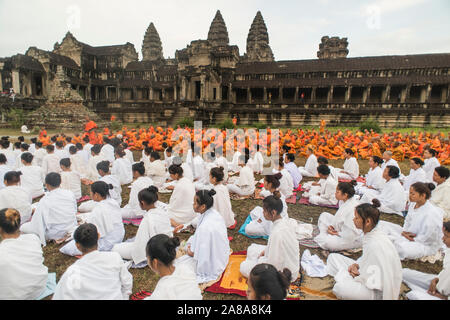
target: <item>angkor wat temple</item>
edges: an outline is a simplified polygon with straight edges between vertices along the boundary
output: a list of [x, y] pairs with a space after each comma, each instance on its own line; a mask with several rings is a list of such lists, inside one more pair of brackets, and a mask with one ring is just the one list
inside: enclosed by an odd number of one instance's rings
[[84, 99], [84, 105], [105, 119], [113, 115], [126, 122], [174, 124], [183, 117], [190, 117], [211, 124], [236, 116], [241, 124], [265, 122], [272, 126], [284, 126], [317, 125], [321, 119], [327, 119], [330, 125], [355, 125], [369, 117], [377, 119], [382, 126], [431, 126], [446, 127], [450, 125], [450, 53], [348, 58], [348, 43], [346, 38], [322, 37], [316, 60], [276, 61], [269, 43], [269, 36], [262, 14], [258, 12], [252, 24], [248, 35], [246, 53], [241, 55], [237, 46], [230, 44], [226, 25], [219, 10], [212, 23], [206, 40], [193, 41], [185, 49], [177, 50], [174, 59], [164, 59], [161, 40], [153, 23], [147, 29], [142, 46], [142, 62], [133, 44], [94, 47], [79, 41], [68, 31], [61, 43], [56, 43], [52, 52], [32, 47], [23, 55], [0, 59], [0, 92], [11, 89], [34, 102], [32, 109], [52, 97], [51, 81], [60, 81], [70, 85]]

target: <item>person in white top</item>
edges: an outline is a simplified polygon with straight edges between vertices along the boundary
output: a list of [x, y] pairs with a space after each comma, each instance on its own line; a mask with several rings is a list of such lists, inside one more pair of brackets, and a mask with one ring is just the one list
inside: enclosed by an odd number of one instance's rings
[[134, 156], [132, 152], [128, 149], [129, 147], [127, 143], [122, 143], [121, 146], [125, 153], [125, 158], [129, 160], [130, 163], [133, 164], [135, 163], [134, 158]]
[[[48, 269], [44, 264], [44, 258], [40, 240], [34, 235], [21, 235], [20, 230], [21, 219], [19, 212], [13, 209], [2, 209], [0, 212], [0, 236], [1, 240], [0, 245], [0, 300], [36, 300], [44, 298], [43, 294], [46, 290], [49, 278]], [[57, 285], [55, 280], [54, 286]]]
[[410, 174], [403, 179], [403, 186], [405, 190], [405, 192], [409, 195], [410, 188], [414, 183], [419, 182], [428, 182], [427, 179], [426, 174], [422, 167], [425, 163], [419, 158], [412, 158], [414, 159], [410, 159], [410, 165], [411, 169]]
[[66, 190], [60, 189], [61, 181], [61, 175], [57, 173], [49, 173], [45, 179], [45, 185], [48, 192], [37, 204], [31, 221], [22, 225], [21, 230], [24, 233], [32, 233], [38, 235], [41, 241], [42, 245], [46, 246], [46, 240], [59, 240], [64, 239], [67, 235], [72, 233], [76, 229], [77, 225], [76, 212], [77, 214], [77, 203], [73, 192]]
[[443, 228], [443, 241], [446, 247], [446, 251], [442, 270], [439, 275], [428, 274], [409, 269], [403, 269], [403, 281], [410, 287], [411, 291], [406, 295], [409, 300], [448, 300], [450, 295], [450, 222], [445, 222]]
[[412, 185], [410, 189], [410, 206], [403, 227], [389, 222], [380, 222], [380, 226], [385, 233], [391, 238], [402, 260], [409, 259], [417, 259], [434, 255], [442, 248], [442, 234], [443, 212], [440, 208], [436, 207], [429, 202], [431, 195], [431, 189], [434, 189], [434, 185], [419, 182]]
[[[102, 161], [97, 164], [97, 170], [100, 177], [99, 181], [103, 181], [108, 185], [112, 185], [113, 189], [109, 190], [108, 195], [111, 199], [115, 201], [120, 207], [122, 203], [122, 187], [120, 183], [118, 178], [114, 175], [110, 175], [110, 165], [109, 161]], [[94, 207], [99, 203], [93, 200], [82, 203], [79, 207], [79, 212], [83, 213], [87, 213], [93, 211]]]
[[304, 167], [300, 167], [298, 168], [303, 177], [316, 177], [318, 176], [317, 169], [318, 165], [317, 158], [314, 153], [314, 147], [311, 146], [307, 148], [306, 153], [308, 157], [308, 158]]
[[23, 165], [21, 159], [22, 154], [28, 152], [29, 146], [30, 145], [26, 144], [22, 143], [20, 147], [20, 153], [19, 151], [16, 157], [15, 166], [16, 171], [17, 170], [20, 169], [22, 166]]
[[215, 151], [216, 157], [216, 166], [220, 168], [220, 167], [224, 168], [224, 179], [223, 181], [225, 185], [228, 181], [228, 162], [224, 156], [223, 155], [223, 148], [222, 146], [218, 146], [217, 148], [216, 146], [216, 153]]
[[141, 190], [137, 195], [140, 208], [145, 213], [136, 235], [134, 241], [117, 244], [113, 247], [113, 251], [119, 253], [123, 259], [133, 261], [136, 266], [146, 261], [146, 256], [145, 252], [148, 241], [154, 236], [160, 234], [164, 234], [171, 237], [173, 236], [173, 228], [171, 225], [170, 220], [166, 212], [158, 207], [158, 190], [155, 186], [150, 186]]
[[71, 146], [69, 149], [71, 165], [71, 169], [79, 174], [82, 179], [85, 179], [87, 176], [87, 169], [88, 161], [85, 161], [85, 159], [81, 152], [83, 152], [84, 151], [79, 151], [76, 146]]
[[175, 266], [176, 250], [180, 244], [180, 240], [164, 234], [160, 234], [154, 236], [149, 240], [145, 250], [147, 257], [147, 262], [150, 269], [160, 277], [155, 289], [150, 297], [144, 300], [155, 300], [162, 301], [185, 300], [190, 301], [203, 299], [201, 291], [197, 283], [196, 274], [192, 269], [187, 267], [182, 264]]
[[88, 162], [87, 170], [86, 179], [93, 182], [97, 181], [100, 177], [99, 172], [98, 174], [97, 165], [101, 162], [106, 160], [100, 155], [101, 145], [95, 145], [90, 149], [91, 151], [91, 156]]
[[320, 165], [318, 168], [318, 172], [320, 179], [319, 183], [320, 188], [313, 188], [317, 186], [314, 184], [310, 191], [303, 194], [303, 197], [309, 197], [309, 203], [316, 205], [329, 205], [334, 206], [338, 204], [338, 201], [335, 196], [338, 183], [336, 180], [331, 177], [331, 173], [330, 168], [326, 165]]
[[352, 149], [348, 148], [344, 150], [344, 154], [343, 154], [345, 158], [344, 167], [338, 174], [338, 178], [344, 180], [356, 180], [359, 176], [359, 165], [357, 160], [354, 156], [354, 153]]
[[[77, 143], [75, 146], [76, 148], [76, 152], [83, 161], [81, 162], [83, 163], [85, 167], [87, 167], [89, 160], [90, 155], [90, 151], [91, 150], [87, 151], [83, 149], [83, 145], [81, 143]], [[70, 151], [71, 147], [70, 149], [69, 147], [69, 153]], [[72, 156], [72, 153], [71, 154]]]
[[175, 267], [184, 264], [196, 273], [197, 279], [197, 283], [203, 286], [212, 281], [218, 281], [227, 267], [230, 254], [230, 249], [226, 226], [222, 217], [213, 207], [215, 190], [203, 190], [196, 193], [193, 206], [195, 211], [200, 217], [195, 234], [189, 238], [185, 247], [187, 254], [178, 259], [175, 263]]
[[181, 166], [173, 165], [169, 168], [170, 176], [172, 180], [178, 181], [171, 196], [167, 210], [167, 213], [171, 219], [171, 223], [173, 227], [178, 227], [183, 224], [185, 224], [195, 219], [197, 215], [194, 211], [193, 206], [194, 202], [195, 190], [194, 184], [188, 179], [183, 176], [183, 170]]
[[355, 190], [358, 195], [362, 196], [369, 190], [374, 190], [380, 192], [383, 187], [385, 183], [383, 176], [383, 171], [380, 167], [384, 160], [377, 156], [373, 156], [369, 158], [369, 171], [365, 177], [367, 181], [364, 183], [358, 182]]
[[4, 154], [5, 155], [7, 159], [7, 163], [6, 163], [9, 167], [14, 168], [15, 166], [16, 157], [14, 152], [11, 150], [10, 149], [10, 141], [6, 140], [2, 140], [0, 144], [1, 150], [0, 148], [0, 153]]
[[266, 220], [273, 222], [273, 228], [269, 238], [267, 246], [252, 244], [247, 251], [247, 257], [245, 261], [240, 264], [240, 271], [243, 276], [248, 278], [252, 269], [258, 264], [265, 263], [273, 265], [279, 272], [287, 268], [291, 273], [290, 283], [294, 281], [299, 277], [300, 263], [300, 253], [298, 241], [296, 235], [296, 223], [294, 224], [291, 219], [284, 219], [280, 216], [283, 210], [283, 203], [276, 193], [275, 195], [264, 198], [263, 202], [264, 216]]
[[83, 149], [87, 154], [87, 160], [89, 160], [91, 156], [91, 149], [93, 146], [90, 142], [90, 140], [88, 136], [85, 136], [83, 139], [83, 140], [85, 144], [83, 147]]
[[383, 173], [383, 178], [387, 181], [380, 192], [371, 189], [366, 191], [360, 202], [363, 203], [372, 203], [372, 200], [376, 198], [381, 204], [380, 211], [384, 213], [395, 214], [403, 216], [403, 212], [406, 208], [407, 200], [407, 196], [402, 186], [399, 181], [400, 173], [399, 169], [394, 166], [387, 166]]
[[55, 145], [56, 145], [55, 155], [58, 156], [58, 157], [60, 160], [65, 158], [69, 158], [70, 156], [69, 152], [65, 149], [64, 150], [64, 145], [63, 141], [57, 141]]
[[433, 178], [434, 181], [437, 185], [436, 189], [432, 191], [432, 196], [430, 202], [444, 210], [444, 220], [446, 221], [450, 220], [450, 178], [449, 180], [450, 174], [450, 170], [445, 167], [437, 167], [435, 171]]
[[11, 171], [6, 173], [4, 177], [4, 183], [6, 187], [0, 190], [0, 209], [6, 208], [15, 209], [20, 212], [21, 218], [22, 224], [23, 224], [29, 221], [32, 215], [32, 199], [31, 195], [28, 190], [20, 186], [21, 181], [20, 176], [23, 174], [20, 172]]
[[400, 172], [400, 176], [402, 174], [401, 171], [401, 170], [396, 160], [392, 158], [393, 154], [392, 151], [385, 151], [383, 155], [384, 162], [381, 167], [381, 168], [383, 171], [389, 166], [394, 166], [398, 168]]
[[[272, 221], [266, 220], [264, 216], [264, 211], [262, 207], [258, 206], [253, 209], [250, 213], [252, 220], [245, 228], [245, 233], [250, 236], [269, 236], [272, 230], [273, 225]], [[285, 219], [289, 218], [287, 210], [288, 208], [283, 195], [278, 190], [280, 186], [281, 173], [274, 174], [276, 175], [265, 176], [264, 181], [264, 187], [259, 195], [265, 198], [276, 193], [281, 200], [283, 204], [283, 209], [281, 213], [281, 217]]]
[[114, 151], [114, 147], [111, 145], [111, 141], [108, 137], [104, 137], [103, 142], [104, 140], [105, 145], [102, 146], [100, 154], [105, 160], [110, 161], [110, 163], [113, 163], [115, 159]]
[[286, 268], [281, 272], [276, 269], [273, 265], [262, 263], [254, 267], [250, 273], [248, 280], [247, 300], [285, 300], [290, 286], [290, 280], [292, 276], [291, 272]]
[[34, 165], [32, 165], [33, 161], [33, 155], [27, 152], [22, 154], [21, 158], [22, 166], [21, 170], [22, 174], [21, 181], [21, 186], [27, 190], [31, 195], [33, 199], [39, 198], [44, 195], [44, 180], [45, 178], [44, 173], [41, 167]]
[[396, 249], [386, 234], [377, 227], [380, 215], [380, 211], [376, 208], [381, 204], [375, 200], [375, 206], [368, 204], [363, 204], [356, 207], [354, 221], [356, 227], [364, 232], [363, 241], [363, 255], [356, 261], [340, 254], [329, 254], [327, 262], [327, 268], [328, 274], [332, 276], [336, 282], [333, 288], [333, 292], [340, 300], [398, 300], [402, 281], [402, 264]]
[[160, 155], [156, 152], [151, 152], [150, 157], [150, 163], [146, 164], [146, 173], [153, 181], [156, 187], [161, 188], [162, 188], [167, 179], [166, 178], [166, 171], [164, 162], [160, 159]]
[[82, 257], [67, 269], [61, 278], [56, 288], [53, 300], [128, 300], [132, 292], [133, 278], [119, 254], [112, 252], [102, 252], [98, 250], [99, 229], [93, 224], [83, 224], [74, 232], [74, 237], [77, 249], [82, 253]]
[[223, 167], [211, 169], [210, 174], [210, 182], [213, 186], [213, 188], [216, 192], [216, 195], [214, 195], [214, 209], [220, 213], [224, 219], [227, 228], [230, 228], [236, 225], [235, 216], [232, 207], [229, 193], [227, 187], [223, 184], [224, 176], [224, 171]]
[[440, 163], [438, 159], [435, 157], [439, 154], [436, 150], [429, 148], [430, 149], [425, 149], [424, 154], [424, 160], [425, 158], [423, 169], [425, 171], [427, 180], [424, 182], [434, 183], [433, 178], [434, 172], [437, 167], [440, 167]]
[[34, 154], [36, 150], [36, 148], [37, 138], [32, 138], [30, 139], [31, 143], [29, 147], [29, 150], [28, 151], [34, 155]]
[[[203, 161], [203, 165], [202, 167], [201, 174], [198, 178], [198, 180], [194, 183], [196, 190], [196, 191], [203, 190], [210, 190], [214, 187], [213, 186], [210, 182], [210, 170], [216, 167], [216, 157], [214, 152], [211, 152], [206, 154], [206, 161]], [[195, 168], [198, 168], [197, 162], [199, 161], [197, 157], [195, 157], [194, 160], [194, 164]]]
[[61, 189], [69, 190], [73, 192], [77, 200], [82, 197], [81, 184], [81, 178], [79, 173], [71, 170], [71, 162], [69, 158], [60, 160], [60, 165], [62, 170], [61, 175]]
[[294, 185], [293, 179], [289, 172], [284, 168], [284, 157], [280, 157], [278, 161], [274, 160], [274, 165], [277, 170], [273, 169], [273, 174], [280, 173], [281, 173], [282, 177], [280, 180], [280, 187], [279, 189], [282, 195], [287, 199], [291, 197], [293, 195]]
[[239, 160], [239, 165], [241, 168], [237, 182], [233, 184], [228, 184], [227, 187], [230, 193], [234, 193], [240, 196], [249, 196], [254, 194], [255, 190], [255, 180], [253, 170], [247, 165], [248, 161], [248, 156], [242, 155]]
[[42, 164], [42, 168], [44, 172], [44, 175], [48, 175], [50, 173], [60, 173], [61, 169], [59, 164], [60, 158], [56, 155], [54, 151], [55, 147], [53, 145], [49, 145], [46, 147], [47, 153], [47, 154], [43, 159]]
[[[98, 250], [101, 251], [111, 251], [115, 244], [122, 243], [123, 239], [125, 235], [125, 231], [121, 214], [120, 207], [114, 200], [109, 197], [109, 191], [113, 189], [113, 186], [101, 181], [97, 181], [91, 185], [91, 190], [90, 194], [92, 199], [97, 203], [91, 213], [81, 214], [76, 217], [84, 223], [91, 223], [95, 225], [99, 231]], [[67, 255], [73, 256], [82, 255], [76, 245], [75, 240], [73, 240], [60, 249], [60, 252]]]
[[150, 177], [145, 176], [145, 167], [143, 162], [133, 164], [132, 169], [134, 181], [131, 185], [131, 191], [129, 197], [129, 201], [127, 205], [122, 209], [122, 217], [125, 219], [134, 219], [143, 217], [146, 211], [141, 209], [140, 203], [138, 200], [138, 196], [141, 191], [155, 185]]
[[64, 147], [64, 149], [68, 154], [70, 147], [75, 146], [72, 142], [72, 138], [70, 137], [66, 137], [66, 143]]
[[121, 184], [122, 185], [126, 185], [130, 184], [133, 180], [132, 165], [133, 164], [129, 162], [129, 160], [125, 158], [125, 153], [122, 148], [119, 147], [115, 149], [115, 157], [116, 159], [112, 164], [111, 174], [116, 176], [118, 177]]
[[43, 148], [43, 144], [41, 142], [37, 142], [36, 145], [36, 150], [33, 155], [34, 155], [33, 161], [33, 165], [37, 166], [42, 167], [43, 163], [43, 159], [47, 154], [47, 152], [45, 148]]
[[6, 164], [7, 162], [6, 156], [2, 153], [0, 153], [0, 190], [4, 188], [5, 187], [4, 182], [4, 175], [8, 172], [13, 170]]
[[339, 208], [335, 215], [325, 212], [320, 215], [318, 225], [320, 233], [314, 240], [322, 249], [334, 252], [345, 250], [357, 249], [362, 247], [362, 235], [361, 231], [357, 229], [353, 221], [355, 208], [359, 205], [358, 199], [355, 195], [354, 185], [346, 182], [342, 182], [338, 184], [336, 191], [336, 199], [341, 201]]

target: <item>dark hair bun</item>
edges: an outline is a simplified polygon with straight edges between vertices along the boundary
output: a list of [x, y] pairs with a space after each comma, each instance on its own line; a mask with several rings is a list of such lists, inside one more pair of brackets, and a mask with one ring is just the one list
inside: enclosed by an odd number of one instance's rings
[[349, 183], [353, 186], [356, 187], [357, 185], [357, 181], [355, 180], [353, 180]]
[[213, 189], [212, 188], [209, 192], [209, 194], [212, 198], [215, 194], [216, 196], [216, 191]]
[[146, 189], [150, 192], [154, 193], [158, 193], [159, 191], [157, 187], [155, 186], [151, 186]]
[[175, 238], [170, 238], [167, 243], [167, 248], [170, 253], [171, 250], [175, 250], [180, 244], [180, 241], [178, 237], [173, 237]]
[[274, 198], [278, 200], [279, 199], [281, 199], [281, 193], [277, 190], [273, 192], [273, 194]]
[[280, 173], [275, 174], [274, 176], [277, 180], [281, 180], [282, 176], [282, 174]]
[[108, 184], [109, 189], [112, 190], [114, 189], [114, 186], [112, 184]]
[[373, 207], [377, 208], [377, 209], [381, 207], [381, 202], [377, 199], [373, 199], [372, 202]]
[[436, 189], [436, 187], [433, 183], [429, 183], [425, 185], [430, 189], [428, 190], [432, 191]]
[[290, 270], [286, 268], [282, 271], [283, 272], [278, 271], [278, 278], [283, 288], [283, 289], [287, 290], [289, 288], [292, 276], [292, 274]]

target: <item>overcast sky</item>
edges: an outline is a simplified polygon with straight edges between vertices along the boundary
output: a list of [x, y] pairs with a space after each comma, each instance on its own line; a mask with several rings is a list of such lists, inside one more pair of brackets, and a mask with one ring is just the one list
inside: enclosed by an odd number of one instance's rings
[[450, 52], [450, 0], [315, 0], [189, 0], [6, 0], [0, 0], [0, 58], [24, 52], [31, 46], [51, 51], [55, 43], [61, 41], [69, 29], [79, 41], [95, 46], [122, 44], [132, 42], [141, 56], [142, 39], [150, 22], [154, 23], [162, 40], [164, 56], [173, 58], [176, 50], [185, 48], [192, 40], [206, 39], [210, 25], [217, 10], [221, 10], [229, 32], [230, 44], [238, 45], [242, 56], [245, 52], [247, 35], [257, 11], [261, 11], [269, 31], [270, 44], [277, 60], [316, 59], [321, 37], [325, 35], [347, 37], [349, 42], [350, 57]]

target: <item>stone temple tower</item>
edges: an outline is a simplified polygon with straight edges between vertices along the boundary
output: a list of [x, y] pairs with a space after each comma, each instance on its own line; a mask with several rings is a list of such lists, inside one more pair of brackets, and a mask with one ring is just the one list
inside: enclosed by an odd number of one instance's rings
[[210, 29], [208, 35], [208, 40], [210, 43], [212, 47], [227, 46], [229, 45], [229, 38], [227, 28], [226, 26], [223, 18], [220, 11], [218, 10], [214, 19], [210, 27]]
[[142, 48], [143, 61], [153, 61], [164, 60], [162, 47], [162, 43], [160, 39], [159, 35], [153, 23], [151, 23], [146, 32], [144, 38]]
[[248, 62], [270, 62], [274, 61], [274, 56], [271, 48], [269, 45], [269, 37], [268, 33], [267, 28], [262, 15], [259, 10], [252, 24], [248, 35], [247, 42], [247, 51], [246, 56]]

